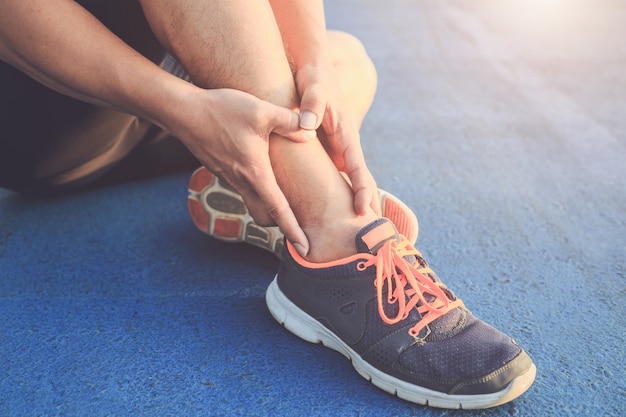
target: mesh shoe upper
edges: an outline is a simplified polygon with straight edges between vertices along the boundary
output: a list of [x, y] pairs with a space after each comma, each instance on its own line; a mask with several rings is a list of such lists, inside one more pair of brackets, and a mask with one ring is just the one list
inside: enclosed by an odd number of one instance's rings
[[361, 230], [356, 239], [357, 255], [333, 263], [313, 264], [302, 259], [287, 245], [277, 278], [278, 286], [285, 296], [299, 308], [328, 328], [367, 362], [384, 373], [418, 386], [448, 394], [470, 395], [500, 392], [515, 378], [532, 366], [531, 360], [512, 339], [472, 315], [426, 264], [420, 253], [396, 232], [391, 222], [381, 218]]

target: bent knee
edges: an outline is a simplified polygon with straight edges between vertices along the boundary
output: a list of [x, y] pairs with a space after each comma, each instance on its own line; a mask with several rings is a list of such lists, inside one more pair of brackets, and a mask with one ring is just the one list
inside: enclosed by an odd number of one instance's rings
[[328, 36], [332, 57], [334, 61], [340, 60], [369, 59], [365, 48], [361, 41], [355, 36], [346, 32], [335, 30], [328, 30]]
[[328, 35], [332, 60], [335, 67], [349, 67], [353, 71], [358, 71], [361, 75], [361, 79], [366, 82], [369, 80], [372, 85], [376, 85], [377, 79], [376, 69], [363, 44], [356, 36], [346, 32], [334, 30], [329, 30]]

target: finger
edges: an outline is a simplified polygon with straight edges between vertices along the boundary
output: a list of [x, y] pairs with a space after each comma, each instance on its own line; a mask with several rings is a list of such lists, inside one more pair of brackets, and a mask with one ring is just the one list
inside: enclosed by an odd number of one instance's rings
[[[370, 180], [371, 183], [372, 197], [371, 201], [369, 205], [372, 210], [376, 215], [380, 217], [382, 216], [382, 212], [379, 193], [378, 194], [378, 189], [374, 180], [372, 176]], [[350, 179], [346, 173], [342, 171], [340, 171], [345, 181], [349, 184], [350, 188], [354, 190], [353, 185]]]
[[269, 173], [259, 175], [255, 190], [259, 197], [264, 204], [267, 212], [287, 238], [294, 246], [303, 257], [306, 256], [309, 250], [309, 242], [304, 232], [300, 227], [296, 218], [286, 198], [277, 183], [271, 169]]
[[269, 123], [271, 131], [287, 138], [295, 142], [306, 142], [312, 140], [316, 135], [315, 131], [306, 130], [301, 128], [299, 115], [294, 111], [278, 106], [271, 105], [271, 111]]
[[375, 201], [377, 197], [375, 183], [371, 174], [366, 166], [362, 152], [359, 147], [353, 146], [349, 146], [344, 153], [344, 160], [346, 171], [351, 183], [355, 195], [354, 204], [355, 211], [359, 215], [366, 215], [368, 208], [372, 208], [377, 215], [381, 215], [379, 204]]
[[354, 194], [355, 193], [354, 207], [357, 214], [360, 215], [366, 215], [367, 211], [372, 205], [372, 193], [369, 185], [361, 183], [361, 179], [356, 179], [352, 182], [355, 184]]
[[372, 176], [371, 179], [371, 184], [372, 184], [370, 188], [372, 191], [372, 198], [370, 204], [371, 208], [378, 217], [382, 217], [382, 212], [380, 198], [377, 186], [375, 181]]
[[313, 84], [306, 89], [302, 95], [300, 106], [300, 127], [309, 130], [316, 130], [321, 124], [327, 103], [320, 85]]
[[263, 227], [269, 227], [276, 226], [276, 223], [268, 213], [263, 202], [259, 198], [257, 194], [253, 190], [249, 190], [251, 191], [246, 193], [241, 193], [243, 199], [247, 209], [256, 224]]

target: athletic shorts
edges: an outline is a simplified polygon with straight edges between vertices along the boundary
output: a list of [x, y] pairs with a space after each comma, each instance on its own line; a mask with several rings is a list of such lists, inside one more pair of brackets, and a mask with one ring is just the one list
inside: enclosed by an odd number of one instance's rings
[[[10, 65], [0, 61], [0, 186], [31, 196], [42, 196], [66, 192], [95, 182], [106, 183], [108, 178], [112, 182], [127, 179], [142, 178], [168, 171], [191, 168], [199, 164], [181, 143], [165, 134], [162, 130], [148, 122], [131, 115], [85, 103], [60, 94], [40, 84]], [[180, 69], [155, 38], [150, 29], [138, 2], [123, 0], [84, 0], [79, 2], [113, 32], [149, 59], [158, 64]]]

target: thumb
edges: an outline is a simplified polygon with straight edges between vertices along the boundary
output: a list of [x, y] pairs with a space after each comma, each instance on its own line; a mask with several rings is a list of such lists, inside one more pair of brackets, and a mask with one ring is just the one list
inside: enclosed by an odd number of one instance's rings
[[318, 129], [322, 121], [327, 103], [322, 92], [321, 88], [314, 84], [307, 88], [302, 95], [300, 106], [300, 127], [309, 130], [313, 130]]
[[278, 106], [273, 105], [273, 111], [270, 117], [270, 131], [285, 137], [295, 142], [307, 142], [316, 137], [315, 131], [311, 131], [305, 130], [300, 127], [299, 115], [294, 111]]

